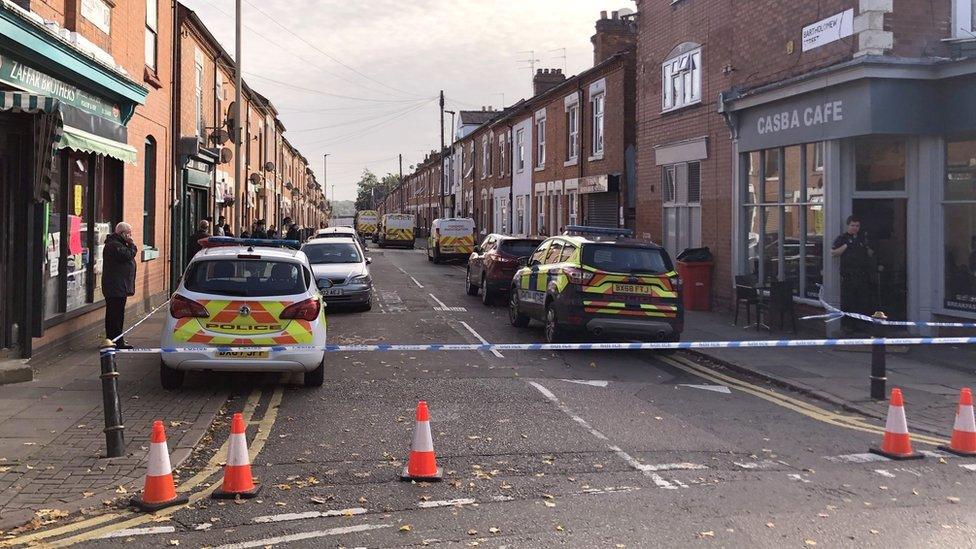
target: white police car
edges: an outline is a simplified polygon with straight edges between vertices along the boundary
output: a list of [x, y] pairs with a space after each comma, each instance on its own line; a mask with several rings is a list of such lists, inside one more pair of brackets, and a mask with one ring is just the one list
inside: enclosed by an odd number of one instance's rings
[[305, 386], [321, 386], [324, 379], [324, 350], [308, 350], [308, 346], [325, 346], [327, 329], [324, 307], [306, 255], [297, 249], [299, 242], [211, 237], [191, 260], [171, 301], [162, 337], [161, 382], [164, 388], [175, 389], [181, 387], [186, 370], [258, 372], [303, 372]]

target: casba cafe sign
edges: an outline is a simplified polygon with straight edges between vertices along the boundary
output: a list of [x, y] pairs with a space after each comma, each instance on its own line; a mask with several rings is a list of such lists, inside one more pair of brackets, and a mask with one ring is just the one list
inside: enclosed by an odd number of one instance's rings
[[844, 100], [834, 100], [801, 108], [795, 108], [758, 117], [756, 121], [756, 130], [758, 134], [762, 135], [801, 128], [809, 128], [825, 124], [838, 123], [844, 121]]

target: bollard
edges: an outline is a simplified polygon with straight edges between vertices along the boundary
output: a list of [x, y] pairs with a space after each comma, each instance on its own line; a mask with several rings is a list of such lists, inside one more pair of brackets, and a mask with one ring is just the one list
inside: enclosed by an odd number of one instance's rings
[[[883, 343], [872, 344], [871, 361], [870, 386], [871, 398], [875, 400], [886, 400], [886, 349]], [[885, 335], [885, 328], [883, 324], [872, 324], [872, 335], [877, 338], [883, 338]], [[878, 311], [871, 317], [880, 320], [888, 320], [884, 312]]]
[[118, 391], [118, 373], [116, 365], [116, 351], [114, 343], [106, 338], [100, 350], [101, 375], [103, 399], [104, 422], [105, 426], [104, 430], [106, 441], [106, 456], [110, 458], [124, 455], [125, 446], [124, 439], [124, 428]]

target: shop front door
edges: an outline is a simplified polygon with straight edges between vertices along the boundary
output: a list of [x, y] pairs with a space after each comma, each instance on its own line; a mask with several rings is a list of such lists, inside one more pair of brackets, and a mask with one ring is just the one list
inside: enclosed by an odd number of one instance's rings
[[871, 279], [873, 309], [884, 312], [890, 319], [902, 320], [906, 319], [907, 297], [907, 198], [855, 198], [853, 202], [853, 214], [861, 219], [861, 231], [874, 253], [873, 257], [875, 265]]

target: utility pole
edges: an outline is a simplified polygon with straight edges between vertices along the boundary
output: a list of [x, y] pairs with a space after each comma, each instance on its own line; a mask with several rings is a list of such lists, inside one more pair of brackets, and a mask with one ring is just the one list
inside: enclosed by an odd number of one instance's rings
[[235, 176], [234, 182], [235, 190], [235, 199], [241, 200], [241, 204], [237, 204], [234, 217], [235, 229], [235, 235], [241, 235], [242, 220], [241, 215], [244, 201], [241, 194], [242, 182], [242, 159], [241, 155], [242, 125], [241, 109], [242, 103], [242, 0], [235, 0], [235, 62], [236, 66], [235, 75], [235, 110], [234, 114], [235, 126], [234, 144]]
[[403, 191], [403, 183], [404, 185], [403, 176], [403, 170], [402, 153], [398, 155], [399, 163], [399, 190], [398, 194], [400, 199], [399, 201], [400, 205], [399, 210], [402, 212], [404, 208], [403, 201], [404, 194]]
[[444, 93], [441, 89], [439, 102], [440, 108], [440, 148], [439, 152], [441, 169], [440, 174], [440, 198], [439, 211], [442, 217], [444, 214], [444, 204], [445, 200], [444, 185], [444, 151], [445, 143], [444, 124], [445, 104]]

